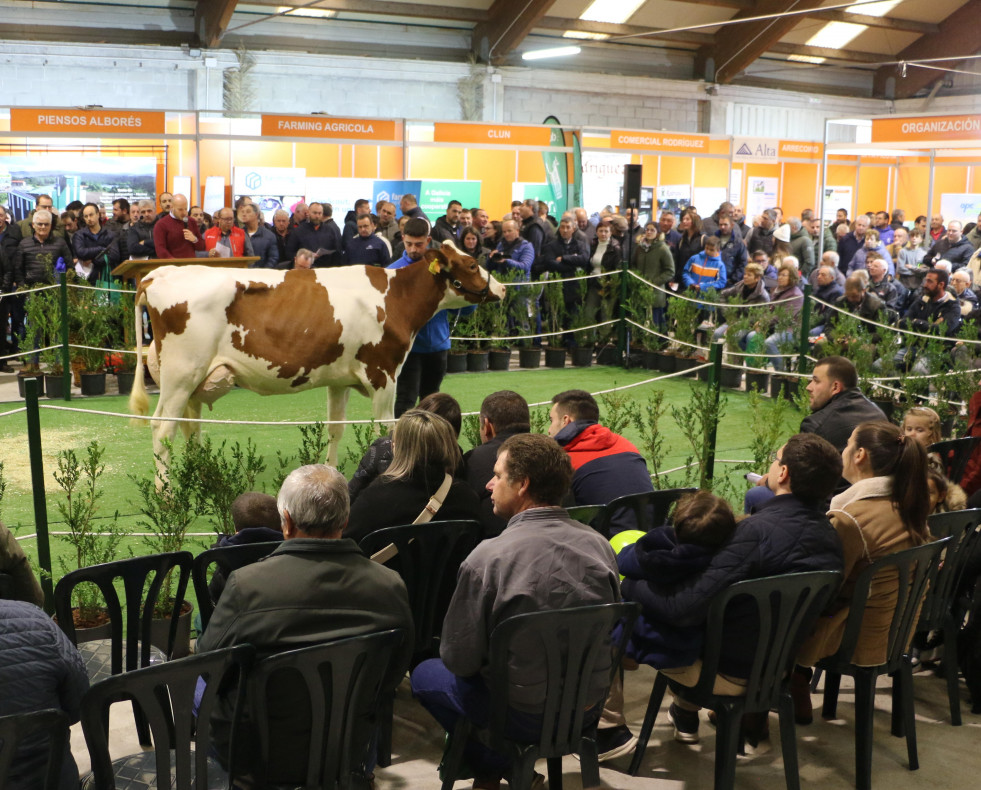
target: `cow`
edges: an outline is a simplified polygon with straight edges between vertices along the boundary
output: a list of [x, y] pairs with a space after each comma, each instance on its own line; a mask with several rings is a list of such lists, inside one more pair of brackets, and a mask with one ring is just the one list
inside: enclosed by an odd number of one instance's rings
[[[196, 265], [159, 267], [143, 279], [136, 293], [137, 359], [142, 359], [142, 311], [147, 309], [154, 334], [147, 361], [152, 378], [160, 385], [160, 395], [154, 414], [156, 418], [200, 417], [202, 404], [211, 405], [236, 385], [263, 395], [290, 393], [320, 387], [328, 387], [329, 463], [336, 466], [350, 388], [372, 399], [372, 414], [378, 422], [394, 421], [395, 381], [418, 331], [440, 310], [503, 299], [504, 286], [448, 240], [438, 249], [428, 249], [422, 260], [397, 270], [366, 266], [298, 270], [228, 269]], [[177, 423], [164, 419], [152, 421], [153, 448], [160, 476], [166, 475], [167, 445], [175, 436]], [[131, 414], [146, 416], [150, 405], [142, 374], [137, 374], [129, 403]], [[180, 423], [187, 439], [200, 432], [200, 423]]]

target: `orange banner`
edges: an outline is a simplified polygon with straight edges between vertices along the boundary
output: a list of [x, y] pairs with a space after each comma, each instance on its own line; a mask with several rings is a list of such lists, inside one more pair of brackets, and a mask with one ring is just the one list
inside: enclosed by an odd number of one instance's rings
[[886, 118], [872, 120], [871, 142], [875, 143], [898, 142], [902, 143], [937, 140], [949, 141], [958, 140], [981, 140], [981, 115], [965, 115]]
[[261, 134], [265, 137], [310, 137], [326, 139], [358, 139], [378, 141], [396, 141], [401, 139], [397, 122], [389, 120], [341, 118], [326, 116], [285, 115], [262, 115], [261, 124]]
[[699, 135], [665, 132], [652, 132], [621, 130], [613, 130], [610, 134], [610, 148], [622, 149], [674, 151], [702, 153], [709, 153], [711, 139], [706, 135]]
[[13, 132], [115, 133], [123, 132], [139, 134], [163, 134], [165, 127], [165, 112], [132, 111], [128, 110], [94, 110], [43, 108], [12, 108], [10, 125]]
[[518, 146], [533, 146], [548, 147], [550, 140], [550, 127], [533, 127], [460, 123], [436, 123], [434, 125], [434, 141], [444, 143], [492, 144]]
[[779, 157], [790, 159], [821, 159], [823, 155], [823, 144], [818, 142], [813, 142], [786, 140], [781, 140], [779, 147]]

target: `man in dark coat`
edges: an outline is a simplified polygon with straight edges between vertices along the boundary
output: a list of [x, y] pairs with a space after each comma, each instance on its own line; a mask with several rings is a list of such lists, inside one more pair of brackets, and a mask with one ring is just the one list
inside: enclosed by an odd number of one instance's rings
[[290, 233], [287, 243], [287, 260], [292, 261], [300, 249], [309, 249], [315, 253], [314, 267], [333, 267], [343, 265], [344, 255], [341, 231], [332, 218], [332, 209], [329, 204], [314, 202], [309, 205], [309, 219], [304, 221]]

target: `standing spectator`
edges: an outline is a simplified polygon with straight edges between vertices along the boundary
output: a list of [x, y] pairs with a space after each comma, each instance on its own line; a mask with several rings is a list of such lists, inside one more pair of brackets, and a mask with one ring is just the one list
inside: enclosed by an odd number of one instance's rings
[[726, 267], [727, 281], [729, 287], [738, 283], [742, 280], [742, 273], [748, 261], [748, 253], [741, 235], [734, 230], [731, 217], [727, 214], [720, 216], [718, 223], [718, 229], [715, 234], [720, 240], [720, 255]]
[[673, 250], [675, 262], [675, 282], [682, 284], [682, 274], [686, 265], [692, 257], [701, 252], [704, 248], [705, 237], [701, 231], [701, 220], [697, 213], [686, 209], [681, 215], [679, 227], [680, 236]]
[[850, 266], [852, 259], [859, 250], [864, 248], [865, 242], [865, 237], [870, 225], [868, 218], [864, 215], [859, 215], [855, 221], [854, 231], [841, 238], [838, 243], [839, 263], [839, 270], [846, 274], [852, 270]]
[[587, 244], [591, 244], [592, 240], [595, 235], [595, 225], [589, 219], [588, 214], [584, 208], [578, 207], [574, 209], [577, 231], [583, 234]]
[[374, 222], [370, 214], [363, 214], [357, 218], [357, 234], [349, 240], [346, 252], [347, 265], [370, 265], [384, 267], [390, 263], [391, 257], [391, 252], [384, 238], [376, 234]]
[[[631, 267], [640, 277], [664, 289], [674, 276], [675, 266], [673, 255], [658, 231], [658, 227], [652, 220], [645, 227], [643, 236], [638, 236], [634, 249]], [[652, 318], [656, 326], [663, 328], [665, 324], [665, 311], [667, 296], [663, 291], [654, 290], [652, 294]], [[738, 243], [742, 245], [741, 238]]]
[[542, 222], [537, 215], [537, 201], [529, 198], [522, 203], [518, 208], [520, 216], [520, 235], [533, 246], [535, 260], [539, 256], [546, 239], [546, 234]]
[[475, 207], [470, 210], [472, 218], [472, 226], [480, 235], [483, 243], [485, 241], [486, 233], [490, 221], [487, 211], [479, 207]]
[[745, 222], [745, 213], [743, 208], [738, 205], [733, 205], [731, 214], [734, 230], [739, 233], [744, 241], [744, 243], [751, 229], [749, 225]]
[[279, 263], [278, 268], [288, 268], [290, 261], [288, 254], [288, 243], [292, 228], [289, 215], [284, 209], [278, 209], [273, 216], [273, 231], [276, 239], [278, 258]]
[[84, 225], [73, 237], [73, 245], [77, 260], [75, 268], [77, 274], [91, 284], [108, 277], [110, 272], [121, 261], [116, 237], [105, 227], [100, 222], [99, 206], [94, 203], [87, 203], [83, 208], [82, 216]]
[[238, 213], [244, 233], [250, 242], [254, 255], [258, 256], [259, 260], [251, 264], [251, 268], [264, 268], [273, 269], [278, 268], [279, 258], [279, 253], [276, 235], [264, 224], [260, 222], [257, 207], [252, 203], [247, 203], [240, 208]]
[[205, 240], [195, 220], [188, 216], [188, 202], [186, 196], [178, 194], [174, 196], [170, 204], [172, 208], [170, 213], [159, 216], [154, 226], [154, 247], [158, 258], [192, 258], [196, 256], [196, 251], [205, 251]]
[[127, 232], [134, 222], [138, 221], [138, 210], [135, 203], [131, 205], [126, 198], [118, 198], [112, 201], [113, 217], [103, 225], [112, 234], [116, 237], [119, 250], [119, 260], [127, 260], [130, 256], [128, 245]]
[[432, 227], [431, 236], [438, 243], [448, 240], [456, 244], [458, 241], [461, 228], [459, 222], [462, 209], [462, 204], [456, 200], [451, 200], [447, 205], [446, 212], [444, 216], [438, 218]]
[[250, 257], [255, 255], [250, 238], [242, 228], [235, 226], [235, 215], [231, 207], [223, 207], [216, 212], [217, 226], [206, 231], [204, 235], [208, 257]]
[[[587, 273], [592, 275], [619, 270], [622, 258], [620, 246], [612, 234], [612, 224], [604, 220], [597, 225], [596, 234], [592, 242]], [[607, 321], [616, 296], [609, 277], [595, 277], [587, 281], [586, 303], [585, 307], [587, 320], [591, 323]]]
[[[5, 295], [0, 299], [0, 356], [5, 356], [16, 351], [19, 328], [22, 323], [22, 305], [19, 296]], [[13, 273], [14, 256], [22, 238], [19, 226], [9, 222], [9, 217], [5, 208], [0, 205], [0, 288], [4, 294], [10, 294], [5, 285], [8, 271]], [[14, 372], [8, 360], [0, 358], [0, 372]], [[6, 327], [10, 320], [12, 341], [8, 345]]]
[[175, 196], [170, 192], [164, 191], [158, 195], [158, 203], [161, 209], [157, 214], [157, 220], [171, 213]]
[[377, 227], [377, 233], [385, 238], [393, 248], [400, 238], [399, 229], [395, 216], [396, 212], [395, 205], [388, 201], [379, 201], [376, 205], [376, 213], [378, 218]]
[[685, 265], [682, 274], [682, 283], [684, 287], [703, 293], [709, 290], [721, 290], [726, 286], [727, 278], [725, 265], [719, 253], [720, 242], [718, 236], [709, 236], [704, 238], [704, 250], [691, 257]]
[[746, 240], [748, 252], [753, 253], [759, 249], [765, 250], [771, 258], [774, 254], [774, 234], [778, 226], [778, 215], [776, 209], [765, 209], [755, 222]]
[[708, 235], [718, 235], [719, 226], [719, 222], [722, 217], [726, 217], [731, 219], [732, 211], [732, 204], [725, 200], [714, 213], [703, 221], [702, 226], [702, 232]]
[[133, 221], [127, 232], [127, 248], [132, 258], [155, 258], [156, 254], [153, 239], [153, 225], [155, 217], [155, 212], [152, 202], [148, 200], [141, 200], [138, 205], [131, 206], [131, 214]]
[[496, 248], [488, 257], [488, 270], [492, 272], [499, 271], [504, 271], [508, 268], [519, 269], [522, 273], [519, 279], [526, 281], [530, 278], [531, 269], [535, 259], [535, 253], [531, 244], [521, 237], [518, 224], [515, 220], [508, 220], [502, 223], [501, 239]]
[[[50, 195], [44, 194], [36, 196], [35, 203], [35, 207], [27, 217], [19, 222], [19, 228], [22, 238], [26, 238], [30, 236], [34, 225], [33, 220], [37, 211], [46, 211], [50, 213], [52, 217], [52, 226], [51, 235], [61, 237], [65, 236], [64, 229], [60, 222], [58, 213], [54, 210], [53, 201]], [[81, 203], [78, 208], [81, 209]]]
[[423, 210], [419, 207], [417, 199], [415, 195], [408, 193], [401, 196], [400, 208], [403, 215], [412, 218], [419, 218], [423, 219], [431, 226], [432, 224]]
[[673, 253], [681, 239], [681, 233], [674, 228], [676, 221], [676, 217], [673, 211], [666, 209], [661, 212], [658, 224], [658, 228], [664, 242]]
[[888, 212], [884, 211], [880, 211], [875, 214], [875, 229], [878, 233], [879, 237], [883, 244], [888, 245], [892, 244], [895, 230], [890, 222], [890, 217]]
[[484, 268], [487, 268], [488, 253], [482, 244], [482, 240], [478, 231], [472, 227], [467, 227], [462, 231], [460, 241], [461, 251], [474, 258], [478, 265]]
[[934, 244], [946, 235], [946, 229], [944, 226], [944, 217], [939, 214], [932, 216], [930, 220], [929, 237], [924, 240], [930, 244]]
[[955, 219], [948, 224], [946, 235], [934, 241], [922, 263], [926, 266], [933, 266], [942, 259], [951, 263], [952, 272], [967, 264], [974, 252], [974, 248], [969, 240], [963, 236], [961, 223]]
[[304, 248], [312, 250], [315, 255], [314, 267], [335, 267], [343, 264], [343, 243], [340, 230], [332, 218], [332, 206], [313, 201], [308, 207], [309, 219], [304, 221], [291, 232], [287, 245], [287, 257], [291, 259], [295, 257], [297, 249]]
[[837, 241], [834, 233], [830, 227], [824, 227], [821, 219], [816, 217], [812, 209], [805, 209], [801, 214], [801, 220], [811, 239], [813, 250], [813, 258], [816, 262], [820, 259], [818, 247], [823, 246], [822, 254], [829, 251], [837, 252]]
[[[542, 269], [561, 278], [569, 278], [585, 272], [589, 267], [590, 250], [584, 235], [577, 230], [573, 215], [566, 213], [561, 219], [556, 237], [545, 245], [540, 260]], [[562, 283], [563, 301], [568, 316], [580, 305], [579, 283], [571, 280]]]
[[[34, 712], [51, 708], [65, 712], [72, 725], [80, 720], [81, 699], [90, 684], [79, 652], [53, 620], [35, 605], [21, 601], [0, 600], [0, 703], [0, 716]], [[49, 750], [48, 736], [42, 734], [23, 741], [14, 756], [4, 790], [35, 790], [44, 786]], [[77, 790], [79, 786], [79, 772], [68, 743], [66, 742], [60, 778], [56, 785], [59, 790]]]
[[211, 217], [205, 213], [201, 206], [191, 206], [188, 213], [190, 217], [194, 219], [197, 222], [199, 230], [202, 234], [212, 227]]
[[809, 230], [804, 227], [802, 220], [796, 217], [788, 217], [788, 223], [791, 231], [790, 242], [792, 254], [798, 259], [800, 271], [803, 277], [809, 275], [815, 265], [815, 252], [813, 242]]
[[64, 267], [72, 264], [73, 256], [64, 238], [52, 234], [53, 215], [44, 209], [33, 212], [32, 223], [33, 233], [20, 241], [13, 257], [13, 265], [5, 272], [4, 292], [8, 293], [20, 287], [54, 283], [54, 272], [59, 260]]

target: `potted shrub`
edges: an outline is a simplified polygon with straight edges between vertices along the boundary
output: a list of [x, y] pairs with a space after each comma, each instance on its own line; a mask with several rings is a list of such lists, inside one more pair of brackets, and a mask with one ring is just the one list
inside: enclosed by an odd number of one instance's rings
[[565, 283], [555, 282], [546, 282], [542, 293], [543, 315], [543, 331], [547, 333], [544, 339], [547, 344], [545, 352], [546, 366], [555, 368], [564, 367], [566, 354], [564, 326], [568, 315], [565, 302]]
[[[451, 346], [447, 358], [447, 373], [459, 373], [466, 372], [467, 368], [467, 346], [466, 341], [456, 340], [451, 340]], [[457, 316], [452, 323], [451, 328], [451, 335], [462, 336], [466, 336], [466, 328], [469, 322], [466, 318], [461, 318]]]
[[[73, 549], [71, 561], [65, 556], [58, 558], [64, 572], [104, 563], [118, 558], [117, 551], [123, 535], [118, 526], [118, 512], [110, 521], [98, 520], [99, 502], [103, 495], [98, 481], [105, 471], [104, 450], [94, 439], [81, 455], [71, 448], [60, 451], [57, 456], [57, 470], [52, 473], [63, 495], [55, 504], [68, 532], [64, 539]], [[103, 597], [97, 586], [91, 583], [83, 583], [76, 586], [73, 592], [73, 618], [78, 642], [108, 638], [110, 626]]]
[[[64, 381], [63, 352], [62, 347], [58, 345], [61, 341], [61, 306], [57, 290], [53, 289], [41, 290], [27, 290], [25, 296], [26, 344], [42, 349], [37, 355], [44, 372], [44, 391], [48, 398], [62, 398], [64, 394]], [[37, 371], [37, 365], [29, 358], [31, 366]]]
[[681, 298], [668, 298], [667, 314], [669, 323], [673, 328], [675, 342], [672, 347], [675, 358], [675, 370], [694, 368], [699, 363], [695, 356], [696, 349], [694, 348], [700, 308], [698, 303]]
[[111, 343], [112, 348], [120, 349], [120, 353], [113, 355], [114, 362], [113, 371], [116, 377], [119, 395], [127, 395], [131, 392], [136, 373], [137, 361], [135, 353], [128, 353], [129, 349], [135, 345], [132, 341], [135, 293], [129, 289], [120, 292], [111, 309], [111, 331], [113, 339]]
[[752, 321], [747, 310], [738, 308], [743, 302], [742, 298], [734, 297], [730, 303], [733, 307], [726, 310], [725, 316], [727, 327], [724, 342], [726, 351], [733, 352], [726, 356], [725, 361], [730, 364], [723, 366], [721, 373], [721, 384], [726, 387], [734, 389], [739, 389], [742, 377], [742, 363], [743, 357], [734, 355], [740, 353], [742, 349], [739, 342], [744, 333], [749, 331]]
[[[519, 273], [517, 269], [509, 269], [495, 275], [499, 282], [506, 285], [504, 301], [498, 304], [484, 303], [478, 307], [478, 312], [484, 311], [484, 324], [488, 337], [510, 337], [516, 306], [516, 298], [517, 288], [508, 286], [515, 281]], [[505, 371], [509, 369], [512, 352], [511, 341], [495, 340], [490, 342], [488, 366], [490, 370]]]
[[487, 347], [487, 341], [480, 339], [486, 337], [488, 333], [486, 327], [486, 312], [480, 309], [488, 305], [480, 305], [467, 319], [465, 334], [470, 337], [477, 338], [477, 340], [472, 341], [467, 353], [467, 370], [471, 372], [482, 372], [488, 370], [489, 358], [489, 351]]
[[104, 395], [106, 390], [106, 372], [105, 363], [106, 353], [103, 349], [112, 339], [113, 314], [106, 293], [89, 287], [74, 287], [69, 289], [69, 343], [76, 347], [76, 358], [80, 363], [80, 386], [83, 395]]

